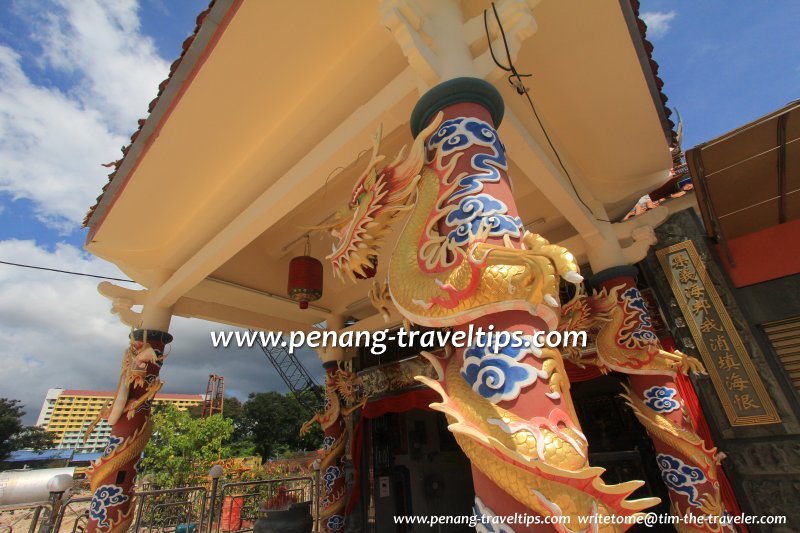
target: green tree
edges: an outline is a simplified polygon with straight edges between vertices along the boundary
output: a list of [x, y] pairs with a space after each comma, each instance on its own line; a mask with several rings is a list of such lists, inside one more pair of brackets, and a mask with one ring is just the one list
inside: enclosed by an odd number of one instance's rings
[[231, 456], [236, 457], [247, 457], [257, 455], [254, 443], [248, 431], [244, 405], [237, 397], [226, 397], [224, 405], [223, 414], [224, 418], [233, 422], [234, 431], [228, 444], [231, 451]]
[[292, 451], [317, 449], [321, 446], [322, 438], [322, 433], [317, 425], [305, 436], [300, 438], [299, 432], [302, 424], [312, 416], [291, 394], [283, 395], [277, 392], [267, 392], [265, 393], [251, 393], [244, 405], [244, 416], [242, 428], [255, 445], [255, 450], [265, 461], [283, 453]]
[[244, 405], [237, 397], [226, 397], [224, 401], [223, 416], [233, 422], [234, 426], [234, 432], [232, 438], [233, 442], [246, 438]]
[[153, 436], [145, 449], [141, 466], [149, 480], [157, 486], [163, 488], [186, 486], [200, 482], [205, 476], [212, 462], [220, 458], [230, 457], [230, 450], [224, 443], [229, 440], [234, 431], [233, 422], [218, 414], [205, 418], [195, 418], [187, 411], [179, 411], [171, 403], [158, 407], [153, 414]]
[[[243, 403], [236, 397], [229, 396], [224, 399], [222, 416], [227, 420], [232, 420], [234, 429], [233, 433], [229, 439], [224, 444], [228, 446], [232, 457], [247, 457], [256, 455], [255, 449], [255, 445], [248, 434], [244, 417], [244, 410]], [[188, 412], [195, 418], [201, 418], [203, 410], [203, 404], [189, 407]]]
[[54, 447], [54, 435], [41, 428], [33, 426], [25, 426], [22, 422], [22, 418], [25, 414], [19, 400], [4, 398], [0, 398], [0, 461], [4, 460], [14, 451], [22, 449], [32, 449], [39, 451]]

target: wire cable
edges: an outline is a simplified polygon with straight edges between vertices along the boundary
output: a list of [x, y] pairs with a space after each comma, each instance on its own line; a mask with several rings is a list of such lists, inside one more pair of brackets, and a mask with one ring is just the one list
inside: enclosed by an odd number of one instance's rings
[[136, 283], [134, 280], [119, 278], [98, 275], [64, 270], [44, 267], [4, 261], [0, 260], [0, 264], [25, 268], [59, 273], [85, 277], [130, 283]]
[[509, 47], [502, 23], [495, 5], [492, 1], [492, 8], [494, 16], [498, 25], [505, 50], [508, 66], [501, 64], [495, 55], [488, 27], [487, 10], [484, 10], [484, 24], [489, 50], [492, 58], [497, 67], [507, 72], [511, 73], [508, 77], [509, 83], [514, 87], [518, 94], [525, 97], [551, 149], [563, 171], [575, 195], [579, 201], [589, 212], [595, 220], [600, 222], [613, 223], [609, 220], [603, 219], [597, 217], [587, 203], [583, 200], [576, 187], [570, 174], [560, 156], [546, 129], [530, 96], [530, 89], [524, 85], [523, 78], [532, 77], [532, 74], [520, 74], [517, 70], [512, 61]]
[[[128, 283], [137, 283], [136, 281], [128, 279], [105, 276], [64, 270], [12, 262], [4, 261], [0, 260], [0, 264], [38, 270], [72, 275]], [[326, 193], [328, 182], [337, 172], [341, 172], [349, 169], [355, 165], [363, 154], [370, 150], [364, 149], [359, 152], [354, 161], [350, 163], [347, 167], [337, 167], [326, 177], [324, 185], [323, 198]]]

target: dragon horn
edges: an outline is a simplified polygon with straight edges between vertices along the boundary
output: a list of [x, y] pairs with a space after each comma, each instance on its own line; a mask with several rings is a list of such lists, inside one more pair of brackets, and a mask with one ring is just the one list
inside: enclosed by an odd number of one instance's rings
[[439, 126], [443, 120], [444, 114], [440, 111], [429, 125], [418, 134], [413, 143], [408, 155], [403, 162], [399, 163], [396, 168], [396, 172], [398, 176], [415, 176], [419, 173], [425, 160], [425, 141]]

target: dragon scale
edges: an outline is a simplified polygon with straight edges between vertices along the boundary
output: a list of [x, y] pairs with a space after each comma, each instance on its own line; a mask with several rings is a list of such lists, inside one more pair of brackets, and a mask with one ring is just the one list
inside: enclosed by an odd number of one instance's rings
[[[601, 273], [597, 276], [601, 281], [593, 284], [600, 287], [584, 300], [582, 308], [591, 310], [577, 320], [581, 326], [595, 332], [596, 356], [591, 360], [580, 360], [581, 365], [587, 363], [627, 374], [629, 385], [622, 396], [653, 439], [663, 480], [669, 491], [673, 512], [678, 515], [694, 514], [702, 518], [722, 515], [726, 512], [720, 489], [720, 461], [725, 456], [713, 448], [708, 448], [705, 442], [698, 434], [685, 408], [683, 399], [676, 383], [677, 373], [705, 372], [702, 362], [678, 351], [671, 352], [663, 349], [654, 331], [645, 301], [636, 285], [635, 268], [619, 267], [610, 273]], [[680, 524], [680, 532], [716, 532], [733, 531], [733, 525], [723, 525], [705, 519], [701, 525]], [[573, 304], [576, 311], [581, 306]]]
[[[439, 373], [438, 380], [417, 378], [441, 394], [443, 401], [430, 406], [445, 413], [458, 442], [471, 461], [477, 502], [495, 514], [531, 513], [570, 517], [570, 526], [557, 526], [563, 532], [583, 530], [579, 517], [608, 514], [634, 514], [656, 503], [658, 499], [626, 500], [642, 482], [633, 481], [613, 486], [605, 485], [599, 476], [604, 470], [587, 464], [587, 443], [574, 412], [560, 352], [532, 347], [529, 339], [538, 331], [546, 333], [557, 328], [560, 316], [559, 283], [562, 278], [574, 284], [582, 281], [572, 253], [526, 231], [517, 211], [508, 175], [505, 150], [495, 129], [502, 116], [502, 101], [493, 86], [480, 80], [461, 78], [437, 86], [419, 101], [411, 120], [416, 139], [408, 156], [378, 170], [378, 140], [365, 175], [357, 181], [344, 215], [330, 227], [337, 241], [329, 258], [338, 276], [354, 279], [370, 258], [377, 258], [385, 232], [404, 212], [411, 211], [390, 257], [386, 283], [376, 282], [369, 296], [386, 317], [389, 308], [394, 306], [407, 321], [429, 327], [452, 327], [454, 334], [473, 326], [489, 331], [521, 334], [528, 342], [503, 348], [478, 339], [467, 346], [447, 346], [445, 359], [429, 356]], [[627, 527], [619, 525], [601, 531], [621, 531]], [[469, 87], [461, 99], [459, 88]]]

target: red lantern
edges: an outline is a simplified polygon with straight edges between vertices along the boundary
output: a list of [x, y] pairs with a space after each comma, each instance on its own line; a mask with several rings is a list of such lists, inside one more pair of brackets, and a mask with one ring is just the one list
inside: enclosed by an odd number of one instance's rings
[[315, 301], [321, 298], [323, 286], [323, 267], [320, 261], [309, 255], [309, 244], [307, 240], [304, 255], [296, 257], [292, 259], [289, 266], [288, 287], [288, 296], [293, 300], [299, 302], [300, 309], [307, 309], [309, 301]]

